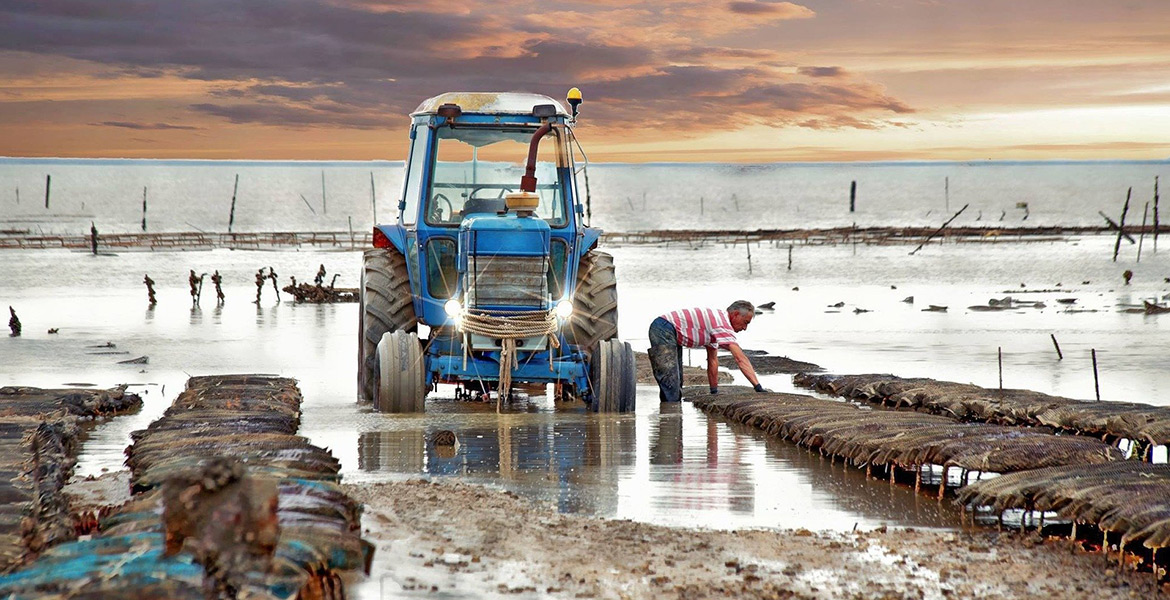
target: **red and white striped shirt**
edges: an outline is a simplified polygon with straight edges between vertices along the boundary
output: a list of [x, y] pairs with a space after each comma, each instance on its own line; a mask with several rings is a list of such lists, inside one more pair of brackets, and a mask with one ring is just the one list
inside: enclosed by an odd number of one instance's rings
[[728, 319], [727, 310], [704, 308], [689, 308], [673, 311], [662, 316], [676, 328], [678, 341], [681, 346], [693, 348], [704, 347], [725, 347], [733, 343], [737, 343], [735, 333]]

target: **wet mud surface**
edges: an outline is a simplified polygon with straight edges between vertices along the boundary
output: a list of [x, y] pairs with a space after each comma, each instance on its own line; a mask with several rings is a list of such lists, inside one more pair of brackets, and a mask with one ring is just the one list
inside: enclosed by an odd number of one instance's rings
[[1101, 555], [1086, 553], [1063, 541], [996, 533], [983, 529], [972, 532], [947, 532], [900, 529], [814, 533], [804, 529], [720, 531], [670, 528], [641, 523], [561, 514], [508, 493], [465, 484], [410, 481], [344, 487], [368, 507], [363, 523], [367, 536], [379, 541], [374, 570], [384, 575], [350, 588], [355, 598], [413, 597], [736, 598], [865, 599], [892, 598], [1053, 598], [1084, 599], [1150, 597], [1154, 592], [1152, 578], [1107, 568]]

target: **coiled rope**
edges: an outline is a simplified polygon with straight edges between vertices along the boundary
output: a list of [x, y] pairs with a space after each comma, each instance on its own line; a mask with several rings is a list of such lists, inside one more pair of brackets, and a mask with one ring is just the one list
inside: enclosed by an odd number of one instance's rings
[[[559, 341], [555, 334], [557, 327], [557, 318], [553, 309], [545, 311], [528, 311], [522, 312], [475, 310], [468, 310], [462, 316], [460, 329], [466, 334], [474, 334], [501, 339], [498, 405], [511, 387], [511, 372], [517, 367], [516, 358], [516, 340], [547, 335], [551, 348], [560, 348]], [[469, 351], [469, 344], [464, 343], [464, 358]]]

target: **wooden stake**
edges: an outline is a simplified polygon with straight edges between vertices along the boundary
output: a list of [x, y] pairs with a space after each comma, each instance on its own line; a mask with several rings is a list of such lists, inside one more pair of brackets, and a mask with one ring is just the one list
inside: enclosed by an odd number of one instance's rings
[[704, 213], [704, 200], [702, 196], [700, 198], [700, 214], [703, 215]]
[[[1098, 211], [1099, 215], [1103, 217], [1106, 221], [1110, 229], [1117, 231], [1122, 231], [1119, 225], [1109, 217], [1102, 212], [1103, 211]], [[1136, 244], [1136, 240], [1133, 239], [1129, 234], [1122, 232], [1121, 234], [1132, 244]]]
[[998, 347], [999, 386], [999, 389], [1002, 393], [1003, 387], [1003, 368], [1002, 351], [1002, 347]]
[[792, 267], [793, 259], [792, 261], [793, 246], [791, 243], [788, 247], [788, 259], [787, 270], [791, 271]]
[[50, 204], [50, 195], [51, 179], [51, 175], [46, 174], [45, 197], [45, 209], [48, 209]]
[[326, 196], [325, 175], [324, 171], [322, 169], [321, 176], [322, 194], [322, 198], [323, 214], [327, 214]]
[[237, 172], [235, 176], [235, 181], [231, 203], [229, 218], [228, 232], [231, 234], [234, 223], [234, 216], [238, 187], [238, 181], [239, 177]]
[[141, 227], [144, 233], [147, 229], [147, 222], [146, 218], [147, 210], [147, 188], [145, 185], [143, 191], [142, 218]]
[[747, 257], [749, 270], [749, 274], [753, 273], [752, 272], [752, 265], [750, 247], [750, 242], [745, 241], [745, 246], [747, 249]]
[[311, 203], [305, 198], [303, 194], [299, 194], [301, 198], [306, 205], [315, 216], [317, 214], [315, 210], [311, 205]]
[[349, 233], [351, 241], [351, 250], [355, 245], [354, 235], [352, 221], [352, 216], [348, 216]]
[[969, 204], [966, 204], [949, 219], [937, 230], [926, 238], [922, 243], [911, 252], [908, 254], [913, 255], [920, 250], [935, 237], [940, 233], [955, 219], [968, 208]]
[[1058, 354], [1058, 359], [1063, 361], [1063, 355], [1061, 351], [1060, 347], [1054, 334], [1050, 334], [1053, 343]]
[[375, 225], [378, 223], [377, 219], [376, 198], [376, 194], [374, 178], [373, 172], [370, 172], [371, 192], [371, 203], [372, 209], [373, 221]]
[[1096, 350], [1092, 349], [1091, 353], [1092, 357], [1094, 380], [1096, 396], [1096, 400], [1099, 402], [1101, 399], [1099, 384], [1099, 379], [1097, 357]]
[[1153, 245], [1155, 254], [1156, 254], [1159, 231], [1159, 205], [1158, 176], [1155, 177], [1154, 196], [1153, 223], [1154, 230]]
[[1124, 234], [1125, 219], [1129, 208], [1130, 198], [1132, 194], [1132, 187], [1130, 187], [1127, 192], [1127, 196], [1121, 217], [1118, 227], [1118, 235], [1113, 256], [1113, 262], [1116, 262], [1119, 252], [1121, 239]]
[[1140, 263], [1142, 248], [1144, 241], [1145, 229], [1150, 206], [1146, 201], [1143, 213], [1143, 219], [1139, 237], [1139, 241], [1136, 262]]
[[945, 210], [949, 212], [949, 176], [945, 178], [944, 191], [945, 189]]
[[855, 180], [851, 182], [850, 195], [850, 211], [851, 213], [855, 211], [856, 189], [857, 185]]

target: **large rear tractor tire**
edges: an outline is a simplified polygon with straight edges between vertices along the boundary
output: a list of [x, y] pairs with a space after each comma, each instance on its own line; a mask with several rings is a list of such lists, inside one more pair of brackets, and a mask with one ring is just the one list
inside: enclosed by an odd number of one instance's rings
[[618, 299], [616, 274], [612, 255], [594, 249], [583, 256], [579, 265], [576, 286], [572, 301], [574, 308], [566, 335], [567, 341], [589, 351], [599, 342], [616, 338], [618, 334]]
[[361, 274], [357, 373], [359, 394], [364, 401], [373, 401], [376, 393], [377, 369], [376, 349], [384, 334], [399, 330], [410, 332], [417, 330], [417, 321], [413, 306], [408, 272], [404, 256], [394, 248], [378, 248], [365, 251], [363, 259], [363, 270]]
[[376, 349], [377, 377], [373, 402], [376, 410], [389, 413], [400, 413], [423, 412], [425, 404], [425, 377], [422, 350], [416, 333], [399, 330], [384, 334]]
[[590, 374], [591, 398], [590, 411], [595, 412], [608, 413], [617, 412], [621, 413], [634, 412], [636, 405], [636, 367], [633, 349], [628, 342], [613, 339], [599, 342], [594, 348], [589, 360]]

